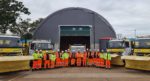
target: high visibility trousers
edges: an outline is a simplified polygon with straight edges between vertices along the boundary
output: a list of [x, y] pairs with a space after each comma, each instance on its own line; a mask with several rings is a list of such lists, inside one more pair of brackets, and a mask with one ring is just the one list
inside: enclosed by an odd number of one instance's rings
[[91, 66], [93, 65], [93, 59], [88, 59], [88, 65]]
[[38, 65], [37, 69], [41, 69], [42, 67], [42, 60], [40, 58], [38, 61]]
[[44, 68], [50, 68], [50, 60], [44, 60]]
[[76, 60], [77, 64], [76, 62], [77, 66], [81, 66], [81, 62], [82, 62], [81, 58], [77, 58], [77, 62]]
[[106, 68], [111, 68], [111, 61], [110, 60], [106, 60]]
[[60, 58], [56, 58], [56, 65], [54, 66], [59, 67], [61, 66], [61, 59]]
[[64, 66], [66, 66], [67, 67], [69, 63], [69, 59], [64, 59]]
[[83, 66], [86, 66], [86, 58], [83, 58], [83, 62], [82, 60]]
[[100, 58], [97, 58], [96, 61], [95, 65], [97, 66], [95, 67], [100, 67], [100, 60], [101, 62]]
[[75, 65], [75, 59], [72, 58], [71, 61], [71, 65]]
[[34, 63], [32, 65], [32, 69], [37, 69], [38, 67], [38, 62], [39, 61], [35, 60], [31, 63]]
[[60, 63], [61, 65], [60, 64], [61, 67], [65, 65], [64, 60], [64, 59], [59, 60], [62, 62]]
[[55, 61], [50, 61], [50, 68], [54, 68], [55, 66]]
[[105, 66], [104, 63], [105, 63], [104, 59], [100, 58], [100, 67], [104, 67]]
[[97, 58], [93, 58], [93, 62], [96, 67], [97, 62]]

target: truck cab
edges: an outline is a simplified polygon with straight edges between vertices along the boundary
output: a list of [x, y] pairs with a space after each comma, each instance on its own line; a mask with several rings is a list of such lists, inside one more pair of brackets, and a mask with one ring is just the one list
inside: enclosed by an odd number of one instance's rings
[[150, 54], [150, 38], [139, 38], [135, 40], [134, 51], [134, 55], [139, 56], [149, 56]]
[[52, 45], [51, 41], [47, 40], [35, 40], [31, 41], [29, 49], [29, 53], [30, 55], [33, 54], [34, 50], [42, 50], [43, 52], [53, 49], [53, 45]]

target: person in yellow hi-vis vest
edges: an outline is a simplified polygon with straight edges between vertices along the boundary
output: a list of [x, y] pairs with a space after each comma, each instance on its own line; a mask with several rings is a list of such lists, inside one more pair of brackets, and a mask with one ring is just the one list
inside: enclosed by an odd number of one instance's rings
[[105, 65], [104, 55], [104, 51], [102, 50], [100, 54], [99, 52], [100, 63], [100, 67], [104, 67], [105, 66], [104, 63]]
[[42, 50], [39, 50], [39, 58], [43, 59], [43, 54]]
[[56, 56], [54, 52], [53, 52], [51, 53], [50, 54], [50, 67], [53, 68], [55, 67]]
[[32, 55], [34, 59], [34, 60], [38, 60], [39, 56], [38, 55], [38, 50], [35, 50], [33, 54]]
[[111, 68], [111, 55], [108, 51], [107, 54], [106, 52], [104, 56], [105, 60], [106, 68]]
[[62, 54], [62, 58], [64, 62], [64, 66], [68, 66], [69, 62], [69, 53], [68, 55], [67, 50], [64, 50], [66, 51]]
[[39, 68], [38, 63], [39, 56], [38, 53], [38, 49], [37, 51], [36, 49], [32, 55], [34, 60], [32, 62], [32, 68], [34, 69], [38, 69]]
[[42, 59], [43, 57], [42, 50], [39, 50], [38, 53], [38, 68], [41, 69], [42, 67]]

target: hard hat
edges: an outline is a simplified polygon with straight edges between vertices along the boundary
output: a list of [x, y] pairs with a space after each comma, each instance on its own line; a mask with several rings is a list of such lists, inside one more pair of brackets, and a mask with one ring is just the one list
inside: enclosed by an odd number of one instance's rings
[[42, 50], [38, 50], [41, 52], [42, 52]]
[[45, 52], [48, 53], [48, 51]]
[[89, 50], [92, 51], [92, 49]]
[[96, 50], [99, 51], [99, 49]]

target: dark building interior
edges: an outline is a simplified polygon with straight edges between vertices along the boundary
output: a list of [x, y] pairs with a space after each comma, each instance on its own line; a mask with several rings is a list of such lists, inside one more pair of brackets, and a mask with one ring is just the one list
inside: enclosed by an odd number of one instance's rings
[[81, 44], [86, 46], [86, 48], [90, 48], [90, 36], [61, 36], [60, 43], [60, 50], [64, 50], [68, 49], [70, 45]]

